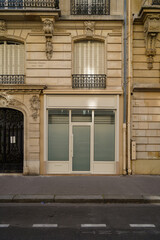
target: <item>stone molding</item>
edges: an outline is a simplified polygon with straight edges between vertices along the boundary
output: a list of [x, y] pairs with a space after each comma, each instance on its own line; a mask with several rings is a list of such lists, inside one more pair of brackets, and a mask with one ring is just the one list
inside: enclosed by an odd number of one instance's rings
[[46, 56], [48, 60], [51, 60], [52, 59], [53, 51], [52, 39], [54, 31], [54, 27], [55, 19], [53, 18], [41, 18], [41, 19], [43, 23], [43, 30], [45, 35], [46, 41]]
[[146, 54], [148, 58], [147, 59], [148, 64], [148, 68], [150, 71], [153, 67], [154, 57], [156, 54], [156, 45], [157, 37], [160, 32], [160, 15], [148, 15], [146, 19], [144, 25], [145, 40], [146, 46]]

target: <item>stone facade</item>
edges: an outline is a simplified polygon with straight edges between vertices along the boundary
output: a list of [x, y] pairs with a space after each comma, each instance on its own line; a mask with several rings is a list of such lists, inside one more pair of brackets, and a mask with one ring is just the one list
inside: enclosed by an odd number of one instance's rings
[[160, 18], [159, 5], [155, 5], [153, 9], [151, 1], [147, 1], [144, 5], [139, 0], [139, 8], [136, 9], [134, 2], [133, 5], [133, 10], [134, 14], [138, 14], [133, 20], [133, 46], [132, 50], [133, 56], [133, 63], [132, 100], [131, 98], [132, 106], [132, 125], [131, 129], [132, 133], [132, 140], [136, 140], [137, 150], [137, 155], [136, 159], [132, 161], [133, 173], [138, 174], [160, 174], [160, 121], [160, 97], [159, 93], [160, 89]]

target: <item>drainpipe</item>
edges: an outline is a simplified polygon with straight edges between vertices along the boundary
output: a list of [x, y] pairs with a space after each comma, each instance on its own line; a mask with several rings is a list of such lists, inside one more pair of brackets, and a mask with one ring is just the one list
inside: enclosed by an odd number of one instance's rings
[[132, 33], [132, 21], [131, 23], [132, 18], [131, 5], [131, 0], [128, 0], [128, 34], [128, 80], [128, 111], [127, 122], [128, 120], [127, 127], [127, 146], [128, 150], [127, 155], [128, 175], [131, 175], [132, 172], [131, 167], [131, 149], [130, 144], [131, 134], [130, 130], [131, 120], [131, 84], [132, 64], [131, 60], [132, 46], [131, 41], [133, 40], [131, 39]]
[[127, 82], [127, 0], [124, 0], [124, 87], [123, 85], [124, 93], [124, 104], [123, 121], [123, 175], [125, 175], [127, 174], [126, 167], [126, 108], [127, 100], [126, 102], [127, 98], [126, 92]]

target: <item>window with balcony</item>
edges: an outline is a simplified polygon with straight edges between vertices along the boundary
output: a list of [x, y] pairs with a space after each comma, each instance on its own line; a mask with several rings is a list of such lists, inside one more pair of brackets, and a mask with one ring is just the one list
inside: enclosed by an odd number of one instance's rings
[[71, 0], [71, 14], [74, 15], [109, 15], [110, 13], [110, 0]]
[[6, 41], [0, 41], [0, 84], [23, 84], [24, 82], [24, 45], [20, 43], [16, 42]]
[[74, 45], [74, 63], [72, 79], [72, 87], [75, 88], [105, 88], [106, 86], [105, 64], [105, 59], [104, 42], [91, 40], [83, 40], [85, 41], [76, 42]]

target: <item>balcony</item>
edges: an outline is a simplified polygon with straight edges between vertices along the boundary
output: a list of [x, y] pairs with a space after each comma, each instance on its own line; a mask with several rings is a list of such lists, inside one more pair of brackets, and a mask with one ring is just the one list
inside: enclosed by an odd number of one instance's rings
[[11, 10], [15, 9], [19, 10], [23, 9], [40, 8], [44, 8], [59, 9], [59, 0], [0, 0], [0, 9], [6, 9]]
[[71, 0], [71, 14], [74, 15], [109, 15], [110, 13], [110, 0], [87, 0], [89, 1], [83, 0]]
[[160, 0], [144, 0], [143, 5], [144, 6], [149, 6], [156, 5], [160, 5]]
[[24, 84], [24, 75], [0, 75], [0, 84]]
[[89, 88], [96, 89], [94, 88], [102, 89], [106, 88], [106, 75], [104, 74], [73, 74], [72, 77], [72, 88]]

